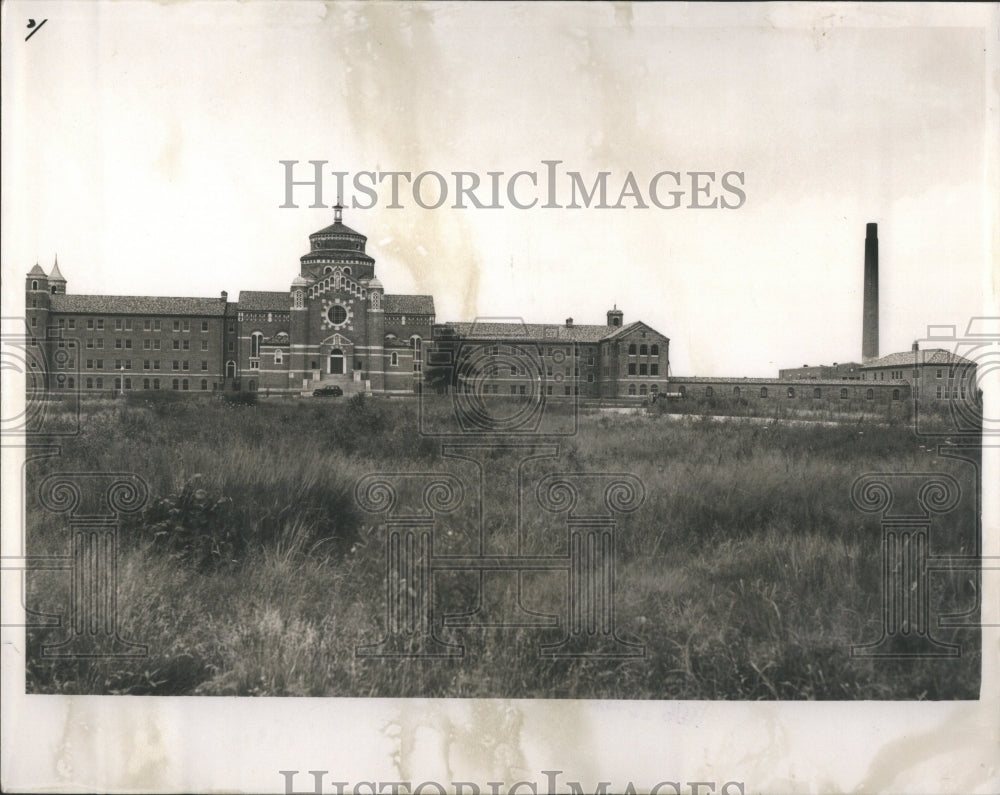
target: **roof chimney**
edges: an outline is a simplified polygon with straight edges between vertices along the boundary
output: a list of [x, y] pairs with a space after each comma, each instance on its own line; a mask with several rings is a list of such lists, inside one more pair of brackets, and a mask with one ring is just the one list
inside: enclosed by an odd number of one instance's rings
[[862, 362], [878, 359], [879, 354], [879, 341], [878, 248], [877, 223], [868, 223], [866, 228], [864, 274], [862, 349]]
[[566, 319], [565, 324], [567, 328], [572, 327], [573, 325], [573, 319], [574, 318], [570, 317]]

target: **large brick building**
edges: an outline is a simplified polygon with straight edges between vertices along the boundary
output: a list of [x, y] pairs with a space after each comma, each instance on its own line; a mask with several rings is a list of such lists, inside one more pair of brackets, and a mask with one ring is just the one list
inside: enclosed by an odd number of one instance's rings
[[[479, 349], [477, 373], [487, 394], [524, 394], [526, 377], [536, 378], [548, 396], [641, 397], [666, 392], [670, 340], [643, 322], [624, 324], [621, 309], [609, 310], [606, 325], [543, 324], [457, 323], [436, 325], [433, 296], [386, 294], [375, 273], [375, 261], [366, 251], [367, 237], [344, 225], [339, 205], [332, 224], [310, 235], [309, 251], [300, 258], [299, 271], [285, 291], [243, 291], [233, 303], [224, 291], [218, 298], [71, 295], [57, 263], [48, 275], [37, 264], [26, 277], [26, 312], [34, 355], [28, 390], [78, 391], [85, 395], [164, 390], [200, 393], [228, 390], [297, 395], [328, 385], [377, 394], [412, 394], [424, 375], [424, 362], [436, 336], [460, 339]], [[528, 371], [532, 355], [538, 360], [533, 374]]]

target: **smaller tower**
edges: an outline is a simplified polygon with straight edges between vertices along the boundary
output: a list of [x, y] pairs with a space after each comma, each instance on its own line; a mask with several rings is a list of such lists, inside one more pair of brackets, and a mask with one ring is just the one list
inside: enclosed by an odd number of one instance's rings
[[56, 254], [53, 269], [48, 277], [49, 285], [52, 294], [66, 294], [66, 280], [61, 273], [58, 264], [58, 259]]
[[607, 311], [607, 325], [610, 327], [620, 327], [623, 323], [623, 314], [622, 310], [618, 310], [616, 304], [613, 309]]

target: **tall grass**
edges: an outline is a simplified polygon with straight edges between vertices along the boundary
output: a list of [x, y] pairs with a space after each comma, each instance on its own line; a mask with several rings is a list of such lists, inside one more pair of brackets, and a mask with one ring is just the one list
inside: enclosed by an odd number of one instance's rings
[[[423, 660], [358, 658], [356, 646], [377, 642], [384, 632], [384, 547], [377, 517], [358, 510], [352, 493], [358, 478], [372, 471], [462, 470], [461, 462], [441, 460], [437, 443], [418, 434], [413, 401], [260, 401], [256, 406], [196, 401], [84, 404], [80, 436], [60, 440], [62, 455], [28, 464], [28, 533], [30, 554], [66, 554], [65, 521], [41, 511], [32, 488], [50, 471], [133, 471], [149, 483], [152, 501], [145, 512], [122, 524], [119, 557], [119, 624], [122, 637], [147, 644], [148, 656], [132, 660], [54, 661], [41, 657], [40, 644], [58, 641], [61, 629], [29, 631], [28, 689], [34, 692], [165, 694], [631, 698], [793, 699], [976, 698], [979, 686], [979, 636], [975, 630], [933, 630], [938, 639], [962, 643], [959, 659], [884, 661], [851, 657], [850, 646], [876, 640], [880, 631], [880, 533], [878, 517], [858, 513], [848, 499], [853, 478], [866, 471], [948, 471], [968, 487], [937, 552], [949, 552], [975, 538], [974, 467], [937, 456], [903, 427], [865, 423], [831, 427], [598, 414], [582, 414], [577, 435], [562, 440], [559, 460], [535, 462], [524, 469], [529, 481], [548, 471], [633, 472], [647, 488], [644, 506], [619, 520], [617, 622], [620, 637], [646, 645], [645, 657], [630, 660], [540, 659], [538, 646], [561, 639], [561, 629], [444, 627], [443, 614], [468, 612], [476, 601], [475, 581], [469, 572], [435, 578], [436, 632], [441, 639], [466, 646], [461, 658]], [[566, 574], [526, 574], [522, 597], [533, 611], [564, 615]], [[955, 574], [934, 578], [933, 613], [960, 612], [975, 604], [978, 578]], [[29, 576], [29, 607], [57, 614], [66, 608], [66, 576], [40, 571]], [[529, 542], [548, 553], [565, 545], [565, 529], [529, 511], [525, 524]], [[440, 534], [467, 532], [474, 510], [442, 522]], [[511, 575], [497, 596], [515, 600], [517, 580]]]

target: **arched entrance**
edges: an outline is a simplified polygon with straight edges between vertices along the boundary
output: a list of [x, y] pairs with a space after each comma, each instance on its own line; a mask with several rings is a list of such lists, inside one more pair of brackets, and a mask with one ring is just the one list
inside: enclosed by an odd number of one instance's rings
[[342, 349], [338, 348], [335, 348], [331, 350], [329, 358], [329, 373], [337, 375], [344, 374], [345, 372], [345, 357]]

